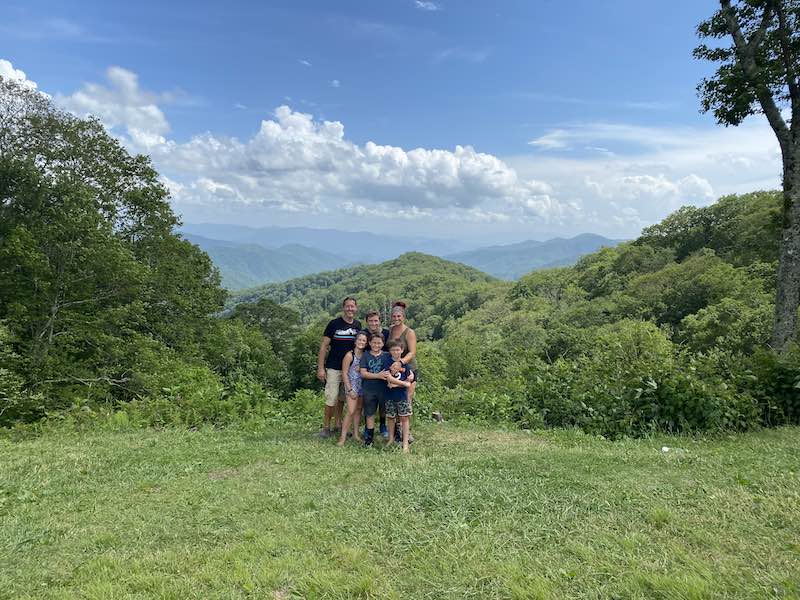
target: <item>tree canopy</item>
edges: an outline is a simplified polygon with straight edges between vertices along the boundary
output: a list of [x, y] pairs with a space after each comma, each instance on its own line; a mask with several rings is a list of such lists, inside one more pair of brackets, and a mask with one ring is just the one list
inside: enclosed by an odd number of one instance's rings
[[[697, 27], [699, 36], [715, 40], [712, 45], [701, 43], [694, 51], [695, 57], [719, 63], [716, 73], [699, 84], [698, 89], [703, 110], [712, 112], [719, 124], [737, 125], [750, 115], [763, 114], [775, 134], [782, 153], [784, 198], [779, 236], [780, 246], [772, 346], [783, 352], [796, 337], [800, 286], [800, 0], [720, 0], [720, 9]], [[721, 41], [729, 37], [731, 42], [727, 46]], [[785, 116], [784, 109], [788, 109], [788, 120]]]

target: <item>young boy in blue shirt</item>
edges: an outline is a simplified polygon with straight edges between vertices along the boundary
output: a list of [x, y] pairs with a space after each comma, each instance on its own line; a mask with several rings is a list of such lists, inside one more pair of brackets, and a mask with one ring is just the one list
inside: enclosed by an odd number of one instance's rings
[[[412, 411], [411, 404], [408, 399], [407, 389], [411, 384], [408, 380], [409, 369], [402, 368], [394, 373], [390, 371], [386, 381], [386, 389], [385, 393], [387, 422], [389, 433], [388, 445], [393, 444], [395, 435], [395, 422], [399, 419], [402, 435], [402, 448], [404, 453], [409, 453], [410, 418]], [[403, 351], [403, 347], [399, 341], [389, 341], [386, 347], [391, 358], [389, 366], [393, 363], [400, 362]]]

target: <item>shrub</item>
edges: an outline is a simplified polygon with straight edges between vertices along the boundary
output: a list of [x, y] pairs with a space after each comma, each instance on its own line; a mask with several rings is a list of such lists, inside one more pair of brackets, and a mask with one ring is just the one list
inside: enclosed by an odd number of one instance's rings
[[420, 367], [420, 375], [422, 384], [426, 389], [437, 390], [445, 386], [448, 376], [448, 366], [440, 348], [439, 342], [422, 342], [417, 344], [417, 361]]
[[41, 417], [44, 411], [43, 398], [40, 394], [34, 394], [25, 389], [25, 382], [23, 378], [18, 372], [19, 356], [12, 351], [10, 333], [5, 325], [0, 321], [0, 427], [9, 426], [17, 422], [31, 422]]
[[146, 373], [141, 376], [144, 388], [150, 392], [147, 396], [136, 399], [125, 405], [125, 410], [130, 414], [133, 421], [140, 424], [160, 426], [169, 425], [193, 427], [206, 423], [218, 423], [229, 422], [236, 416], [230, 403], [223, 402], [223, 386], [218, 377], [205, 365], [188, 364], [174, 357], [165, 357], [163, 369], [154, 373]]
[[737, 388], [736, 379], [729, 369], [728, 359], [730, 355], [718, 352], [705, 354], [683, 354], [677, 366], [659, 380], [658, 384], [640, 396], [638, 409], [654, 428], [667, 431], [715, 431], [752, 429], [760, 424], [758, 406], [752, 395]]
[[720, 301], [684, 318], [680, 325], [679, 338], [688, 344], [691, 349], [702, 352], [715, 348], [723, 348], [731, 351], [751, 353], [757, 348], [763, 346], [769, 338], [772, 324], [774, 308], [767, 294], [757, 294], [749, 301], [730, 298], [724, 298]]
[[755, 353], [743, 370], [747, 369], [745, 387], [758, 404], [761, 421], [768, 426], [800, 423], [800, 347], [796, 344], [786, 353], [781, 355], [771, 351], [760, 350]]
[[645, 390], [672, 368], [674, 349], [666, 334], [653, 324], [648, 322], [626, 320], [600, 327], [586, 338], [583, 353], [573, 360], [559, 359], [550, 364], [542, 362], [537, 366], [538, 372], [532, 373], [531, 384], [528, 389], [528, 404], [541, 412], [546, 424], [553, 426], [579, 426], [587, 432], [613, 436], [635, 434], [648, 427], [647, 418], [642, 415], [638, 407], [639, 400]]
[[[496, 423], [513, 422], [516, 415], [515, 400], [510, 394], [498, 391], [488, 391], [457, 386], [458, 387], [441, 389], [433, 395], [426, 392], [420, 394], [422, 402], [432, 410], [441, 412], [448, 419], [462, 419], [472, 421]], [[415, 396], [415, 411], [422, 413], [417, 401]]]

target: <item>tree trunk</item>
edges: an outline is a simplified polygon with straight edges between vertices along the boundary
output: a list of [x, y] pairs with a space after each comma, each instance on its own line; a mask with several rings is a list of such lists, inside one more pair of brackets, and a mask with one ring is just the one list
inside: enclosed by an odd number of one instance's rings
[[[783, 184], [784, 202], [775, 307], [774, 326], [771, 344], [773, 348], [779, 352], [785, 352], [795, 337], [797, 328], [798, 308], [800, 304], [800, 165], [794, 156], [784, 158], [784, 173]], [[793, 154], [799, 154], [793, 149]]]

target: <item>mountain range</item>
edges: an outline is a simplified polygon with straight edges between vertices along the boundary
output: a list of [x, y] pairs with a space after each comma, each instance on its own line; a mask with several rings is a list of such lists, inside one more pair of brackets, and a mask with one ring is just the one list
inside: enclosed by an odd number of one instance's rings
[[517, 279], [531, 271], [575, 264], [582, 256], [596, 251], [605, 246], [615, 246], [623, 240], [611, 240], [599, 235], [586, 233], [568, 239], [562, 238], [555, 238], [545, 241], [529, 240], [514, 244], [491, 246], [444, 256], [446, 259], [468, 265], [502, 279]]
[[320, 272], [334, 270], [364, 262], [377, 263], [392, 259], [409, 251], [426, 253], [471, 266], [500, 279], [516, 279], [533, 270], [574, 264], [582, 256], [605, 246], [613, 246], [621, 242], [593, 234], [582, 234], [572, 238], [556, 238], [544, 241], [529, 240], [513, 244], [476, 247], [474, 241], [379, 235], [368, 232], [348, 232], [330, 229], [264, 227], [257, 228], [235, 225], [187, 224], [181, 227], [181, 233], [188, 240], [207, 252], [221, 273], [224, 286], [231, 290], [243, 289]]
[[221, 240], [246, 244], [256, 244], [266, 248], [277, 248], [291, 243], [345, 255], [361, 256], [366, 248], [376, 263], [396, 257], [406, 252], [415, 251], [437, 256], [465, 251], [476, 248], [476, 244], [456, 239], [427, 238], [414, 236], [387, 235], [363, 231], [353, 232], [331, 229], [317, 229], [305, 227], [262, 227], [256, 228], [238, 225], [218, 224], [185, 224], [179, 229], [182, 233], [197, 235], [216, 240]]

